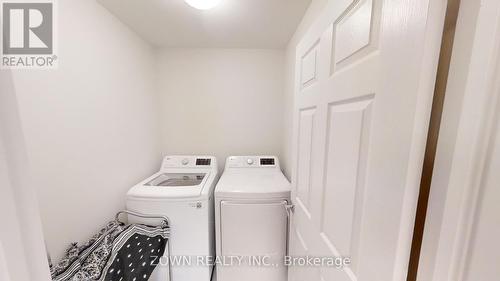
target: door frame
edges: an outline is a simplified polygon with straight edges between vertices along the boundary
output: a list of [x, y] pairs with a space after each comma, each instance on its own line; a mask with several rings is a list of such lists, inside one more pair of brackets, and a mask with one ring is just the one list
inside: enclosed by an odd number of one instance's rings
[[3, 271], [0, 275], [0, 279], [8, 281], [50, 281], [50, 276], [38, 204], [34, 185], [30, 182], [28, 161], [20, 117], [18, 111], [18, 107], [11, 70], [0, 70], [0, 165], [2, 170], [0, 174], [0, 197], [9, 204], [2, 204], [0, 208], [3, 212], [5, 228], [0, 231], [0, 267]]
[[446, 92], [454, 41], [455, 37], [457, 21], [461, 0], [448, 0], [445, 10], [444, 23], [441, 40], [440, 52], [435, 84], [428, 132], [421, 178], [416, 211], [411, 249], [408, 268], [408, 274], [406, 278], [407, 281], [416, 281], [418, 269], [424, 229], [425, 225], [428, 202], [432, 179], [436, 155], [437, 146], [443, 110], [444, 101]]
[[421, 77], [419, 85], [419, 100], [417, 106], [417, 110], [423, 114], [415, 118], [421, 122], [415, 124], [415, 128], [413, 134], [421, 136], [420, 143], [414, 145], [413, 151], [411, 152], [409, 169], [415, 171], [407, 178], [409, 179], [407, 191], [405, 195], [401, 219], [401, 223], [406, 225], [402, 230], [399, 235], [400, 246], [397, 255], [397, 261], [400, 265], [398, 271], [394, 272], [393, 280], [407, 280], [410, 265], [412, 243], [414, 242], [414, 223], [417, 218], [417, 209], [418, 205], [426, 153], [426, 149], [428, 142], [428, 135], [431, 124], [434, 96], [434, 92], [436, 84], [442, 44], [448, 0], [430, 0], [428, 4], [429, 8], [427, 22], [425, 46], [422, 61]]
[[428, 281], [459, 281], [463, 279], [468, 258], [467, 254], [472, 242], [471, 238], [477, 213], [478, 201], [482, 193], [481, 184], [487, 163], [492, 136], [499, 118], [500, 106], [500, 3], [496, 0], [484, 0], [480, 1], [462, 1], [457, 27], [457, 33], [454, 46], [447, 92], [444, 104], [441, 131], [439, 138], [432, 182], [417, 280]]

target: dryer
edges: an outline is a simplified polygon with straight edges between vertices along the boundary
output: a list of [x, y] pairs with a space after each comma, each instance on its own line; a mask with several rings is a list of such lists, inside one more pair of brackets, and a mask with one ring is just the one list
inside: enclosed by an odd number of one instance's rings
[[[211, 281], [213, 266], [210, 257], [215, 258], [214, 219], [214, 202], [213, 191], [218, 178], [218, 171], [216, 158], [211, 156], [165, 156], [160, 171], [149, 177], [130, 189], [127, 194], [126, 206], [128, 210], [144, 214], [168, 216], [170, 220], [171, 234], [171, 255], [172, 281]], [[168, 261], [165, 257], [160, 262], [150, 279], [156, 281], [168, 281]], [[138, 218], [130, 216], [128, 221], [149, 224], [155, 224], [159, 221]]]
[[287, 251], [289, 219], [287, 209], [290, 203], [291, 185], [281, 171], [278, 158], [274, 156], [232, 156], [227, 158], [224, 172], [217, 185], [215, 191], [216, 235], [216, 250], [218, 261], [216, 267], [217, 281], [287, 281], [287, 269], [284, 265], [283, 260]]

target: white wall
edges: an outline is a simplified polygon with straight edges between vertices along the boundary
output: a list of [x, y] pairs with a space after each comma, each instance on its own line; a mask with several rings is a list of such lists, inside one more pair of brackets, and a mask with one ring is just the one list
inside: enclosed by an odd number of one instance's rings
[[58, 1], [59, 57], [59, 68], [55, 70], [43, 70], [13, 71], [13, 78], [18, 97], [21, 118], [26, 139], [28, 153], [40, 202], [40, 208], [47, 245], [54, 259], [58, 260], [67, 244], [73, 241], [83, 241], [114, 216], [115, 212], [124, 207], [124, 197], [127, 190], [134, 184], [158, 169], [160, 161], [159, 137], [155, 87], [154, 52], [150, 47], [108, 12], [94, 1], [82, 0]]
[[283, 72], [284, 52], [279, 50], [221, 49], [164, 49], [158, 51], [158, 70], [159, 90], [161, 97], [162, 146], [163, 154], [214, 154], [218, 159], [221, 168], [224, 163], [225, 158], [230, 155], [261, 154], [279, 155], [282, 142], [283, 118]]
[[310, 27], [320, 15], [328, 1], [329, 0], [312, 0], [310, 5], [296, 31], [287, 46], [285, 52], [285, 58], [284, 69], [285, 73], [284, 78], [284, 98], [282, 102], [284, 106], [283, 110], [284, 114], [283, 127], [283, 136], [281, 152], [282, 164], [282, 168], [286, 176], [290, 179], [292, 171], [292, 151], [293, 117], [294, 96], [295, 84], [295, 50], [297, 45]]

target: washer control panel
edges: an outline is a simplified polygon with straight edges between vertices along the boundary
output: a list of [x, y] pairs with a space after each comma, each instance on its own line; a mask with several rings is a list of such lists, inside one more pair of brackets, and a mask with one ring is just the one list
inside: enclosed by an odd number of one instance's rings
[[229, 156], [226, 161], [226, 168], [279, 168], [279, 162], [276, 156]]
[[215, 157], [211, 156], [184, 156], [180, 155], [178, 156], [168, 156], [164, 157], [162, 164], [162, 169], [167, 168], [213, 168], [213, 167], [217, 168], [216, 161]]

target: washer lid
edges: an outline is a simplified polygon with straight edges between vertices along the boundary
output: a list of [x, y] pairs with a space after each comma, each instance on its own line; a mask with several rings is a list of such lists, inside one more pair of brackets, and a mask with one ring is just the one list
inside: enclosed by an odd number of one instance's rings
[[280, 170], [276, 169], [269, 170], [267, 169], [229, 169], [221, 177], [215, 191], [216, 197], [221, 198], [290, 198], [291, 185]]
[[[195, 197], [200, 197], [208, 183], [214, 181], [214, 176], [209, 172], [188, 172], [174, 171], [170, 172], [162, 171], [153, 175], [139, 184], [130, 189], [126, 197], [144, 198], [173, 199]], [[205, 190], [205, 194], [209, 191]]]
[[169, 187], [192, 187], [200, 185], [207, 173], [165, 173], [161, 173], [157, 176], [145, 184], [145, 186], [160, 186], [168, 188]]

